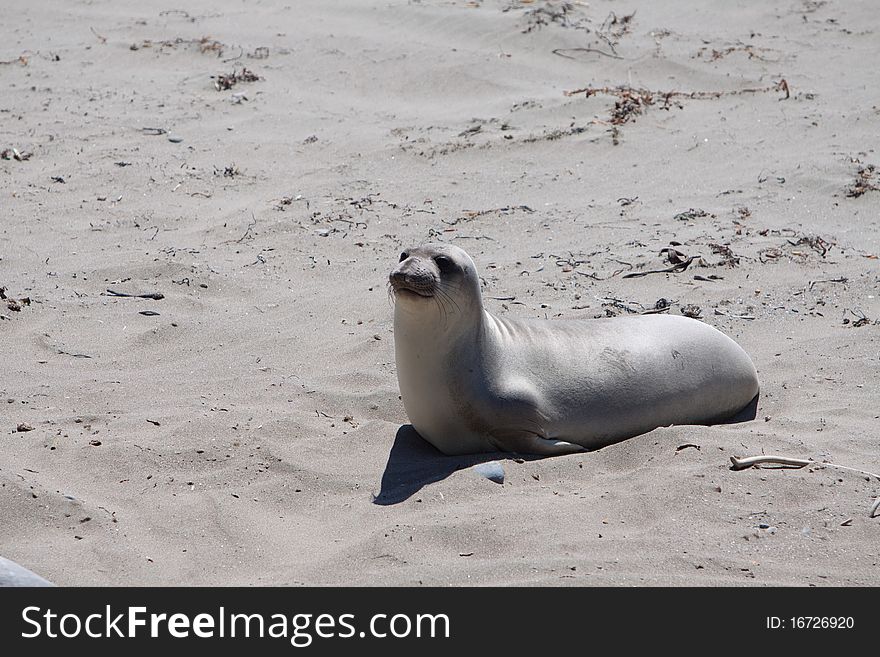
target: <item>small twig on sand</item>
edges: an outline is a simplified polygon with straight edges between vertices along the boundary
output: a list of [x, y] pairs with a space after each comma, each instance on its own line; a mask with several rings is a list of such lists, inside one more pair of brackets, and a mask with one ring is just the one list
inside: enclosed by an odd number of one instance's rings
[[[830, 467], [854, 472], [880, 480], [880, 475], [860, 469], [835, 464], [827, 462], [821, 462], [810, 459], [802, 459], [773, 455], [761, 455], [757, 456], [740, 458], [735, 456], [730, 457], [731, 464], [731, 469], [736, 471], [746, 469], [759, 464], [768, 463], [778, 464], [784, 466], [799, 468], [811, 465]], [[869, 517], [874, 518], [880, 506], [880, 497], [878, 497], [872, 505], [869, 513]]]
[[440, 220], [447, 225], [455, 225], [462, 221], [469, 221], [487, 215], [497, 213], [503, 215], [511, 214], [517, 211], [521, 211], [531, 213], [535, 212], [532, 208], [526, 205], [520, 205], [516, 206], [506, 206], [487, 210], [475, 211], [464, 211], [462, 215], [451, 221]]
[[801, 459], [770, 455], [757, 456], [740, 458], [732, 455], [730, 458], [732, 464], [731, 469], [736, 470], [742, 470], [764, 463], [770, 463], [799, 468], [807, 466], [817, 462], [807, 459]]
[[619, 126], [628, 123], [644, 113], [649, 107], [661, 102], [661, 109], [669, 109], [674, 106], [682, 107], [679, 99], [701, 100], [708, 99], [716, 99], [727, 96], [779, 92], [785, 92], [781, 100], [790, 98], [790, 90], [787, 82], [783, 79], [777, 83], [764, 87], [746, 88], [724, 91], [694, 91], [690, 92], [674, 91], [658, 91], [621, 85], [616, 87], [584, 87], [563, 92], [566, 97], [583, 94], [587, 98], [598, 94], [616, 97], [615, 105], [611, 109], [610, 124]]
[[240, 243], [252, 236], [251, 231], [257, 222], [255, 215], [252, 210], [252, 222], [248, 225], [244, 234], [235, 242]]
[[736, 319], [749, 320], [754, 320], [757, 318], [753, 315], [743, 314], [735, 314], [724, 311], [717, 308], [714, 311], [715, 315], [724, 316]]
[[776, 90], [785, 92], [785, 96], [779, 100], [790, 99], [790, 90], [787, 81], [783, 78], [777, 83]]
[[95, 27], [90, 27], [90, 31], [97, 37], [102, 44], [104, 44], [107, 42], [107, 38], [98, 33], [94, 28]]
[[650, 274], [667, 273], [676, 273], [686, 270], [692, 263], [696, 259], [702, 257], [698, 255], [694, 256], [690, 256], [685, 260], [667, 268], [661, 269], [627, 273], [621, 277], [624, 278], [630, 278], [646, 276]]
[[576, 59], [575, 57], [565, 54], [567, 52], [593, 52], [608, 57], [616, 59], [622, 59], [624, 58], [614, 53], [609, 53], [596, 48], [580, 47], [574, 48], [558, 48], [551, 51], [554, 54], [569, 59]]
[[244, 53], [244, 49], [240, 46], [238, 46], [240, 51], [238, 55], [237, 56], [224, 59], [223, 62], [226, 63], [240, 59]]
[[0, 65], [4, 65], [19, 64], [23, 66], [27, 65], [29, 60], [28, 56], [23, 52], [19, 57], [9, 60], [0, 60]]
[[611, 87], [585, 87], [563, 92], [565, 96], [572, 96], [584, 93], [586, 97], [598, 94], [618, 96], [633, 93], [647, 96], [650, 100], [649, 104], [653, 104], [654, 96], [658, 97], [668, 104], [669, 100], [673, 98], [696, 99], [716, 99], [721, 97], [748, 94], [768, 93], [775, 91], [783, 92], [787, 95], [783, 99], [790, 98], [790, 91], [786, 79], [782, 79], [777, 83], [762, 87], [745, 88], [722, 91], [693, 91], [689, 92], [677, 91], [656, 91], [625, 86]]
[[808, 289], [811, 290], [813, 289], [815, 285], [822, 283], [840, 283], [844, 285], [848, 283], [848, 277], [841, 277], [834, 279], [828, 279], [811, 281], [809, 284]]
[[624, 271], [623, 269], [616, 270], [608, 276], [604, 277], [600, 276], [594, 272], [583, 272], [575, 269], [572, 273], [584, 276], [590, 278], [594, 280], [601, 281], [607, 280], [616, 276]]
[[134, 294], [126, 293], [115, 291], [111, 289], [107, 289], [106, 292], [113, 296], [121, 297], [142, 298], [156, 300], [160, 300], [164, 298], [164, 295], [161, 293], [152, 293]]

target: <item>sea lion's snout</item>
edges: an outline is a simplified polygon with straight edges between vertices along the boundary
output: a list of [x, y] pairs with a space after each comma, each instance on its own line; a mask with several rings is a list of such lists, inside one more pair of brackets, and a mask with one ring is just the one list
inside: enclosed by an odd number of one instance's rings
[[425, 297], [430, 297], [434, 295], [437, 285], [437, 281], [433, 272], [418, 263], [416, 258], [406, 258], [389, 274], [389, 282], [395, 293], [403, 292], [410, 292]]

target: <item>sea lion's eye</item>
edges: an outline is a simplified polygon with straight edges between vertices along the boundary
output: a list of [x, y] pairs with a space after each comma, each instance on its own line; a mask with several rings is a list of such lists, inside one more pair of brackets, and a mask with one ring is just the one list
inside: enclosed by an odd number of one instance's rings
[[438, 267], [441, 273], [448, 273], [454, 270], [455, 266], [453, 262], [450, 258], [443, 256], [435, 256], [434, 260]]
[[406, 252], [402, 252], [400, 255], [399, 263], [405, 261], [409, 256], [410, 255]]

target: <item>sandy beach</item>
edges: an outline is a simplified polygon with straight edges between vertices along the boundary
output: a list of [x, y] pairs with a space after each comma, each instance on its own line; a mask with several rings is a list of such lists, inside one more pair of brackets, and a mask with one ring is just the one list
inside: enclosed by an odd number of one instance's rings
[[[803, 0], [758, 3], [387, 0], [300, 2], [168, 2], [11, 0], [2, 12], [0, 49], [0, 352], [0, 554], [60, 585], [848, 586], [880, 584], [880, 517], [868, 517], [880, 487], [877, 477], [829, 467], [730, 470], [730, 457], [777, 454], [880, 473], [880, 157], [876, 152], [880, 123], [880, 20], [874, 3]], [[544, 459], [516, 459], [509, 455], [444, 457], [412, 431], [398, 393], [388, 276], [402, 249], [428, 240], [455, 243], [474, 257], [490, 312], [513, 317], [588, 319], [656, 311], [695, 316], [731, 336], [750, 354], [760, 374], [761, 394], [756, 420], [735, 425], [667, 427], [591, 453]], [[485, 479], [470, 466], [495, 458], [505, 469], [503, 486]]]

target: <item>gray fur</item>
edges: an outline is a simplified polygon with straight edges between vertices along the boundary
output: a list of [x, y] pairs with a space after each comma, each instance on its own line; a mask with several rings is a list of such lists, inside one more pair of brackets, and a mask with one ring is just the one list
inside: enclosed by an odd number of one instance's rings
[[552, 455], [597, 448], [671, 424], [708, 424], [730, 418], [749, 404], [759, 392], [756, 370], [748, 355], [733, 340], [704, 322], [680, 316], [653, 315], [589, 320], [520, 320], [496, 317], [483, 308], [476, 269], [470, 257], [457, 246], [430, 243], [410, 250], [389, 277], [395, 294], [394, 334], [399, 387], [409, 419], [420, 435], [446, 454], [462, 454], [497, 450]]

